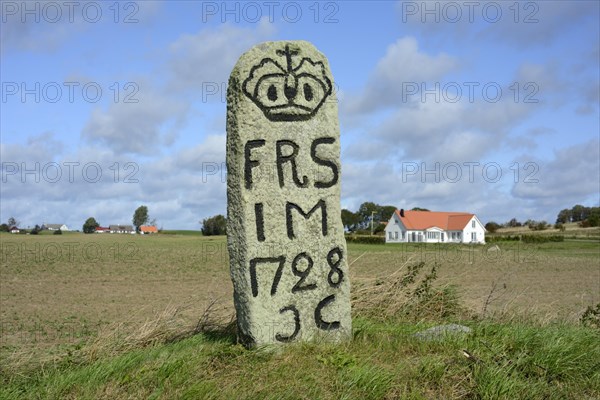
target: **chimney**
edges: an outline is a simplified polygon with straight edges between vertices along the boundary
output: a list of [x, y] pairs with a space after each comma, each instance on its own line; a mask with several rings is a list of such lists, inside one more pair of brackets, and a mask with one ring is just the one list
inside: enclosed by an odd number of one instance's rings
[[404, 214], [404, 209], [400, 209], [400, 216], [402, 217], [406, 216]]

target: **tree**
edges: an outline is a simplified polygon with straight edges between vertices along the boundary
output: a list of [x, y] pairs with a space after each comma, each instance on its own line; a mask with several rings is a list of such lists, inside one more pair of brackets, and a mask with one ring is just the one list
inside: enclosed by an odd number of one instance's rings
[[0, 225], [0, 232], [8, 232], [10, 228], [7, 224], [4, 223]]
[[139, 232], [140, 228], [140, 226], [144, 225], [148, 220], [149, 218], [148, 213], [148, 209], [146, 206], [142, 205], [135, 210], [132, 221], [138, 232]]
[[62, 233], [61, 229], [59, 229], [55, 231], [54, 230], [53, 235], [62, 235]]
[[571, 210], [572, 220], [573, 222], [577, 222], [585, 220], [589, 211], [587, 212], [586, 213], [586, 209], [590, 209], [581, 205], [575, 205]]
[[40, 230], [41, 232], [41, 228], [40, 226], [36, 224], [34, 228], [30, 231], [30, 234], [35, 235], [39, 234]]
[[600, 224], [600, 214], [596, 213], [592, 213], [587, 219], [587, 223], [588, 222], [590, 227], [598, 227]]
[[342, 209], [341, 212], [341, 216], [342, 222], [344, 226], [349, 228], [349, 230], [353, 230], [354, 226], [360, 222], [360, 216], [346, 209]]
[[429, 209], [417, 207], [413, 207], [411, 211], [430, 211]]
[[498, 223], [491, 221], [487, 223], [486, 222], [485, 228], [487, 231], [491, 233], [495, 233], [500, 227], [500, 226]]
[[7, 222], [7, 224], [9, 227], [9, 228], [14, 226], [17, 227], [18, 227], [19, 223], [14, 217], [10, 217]]
[[89, 217], [85, 222], [82, 229], [85, 234], [91, 233], [95, 233], [96, 228], [100, 226], [98, 222], [93, 217]]
[[571, 222], [572, 216], [572, 211], [568, 209], [564, 209], [559, 212], [557, 216], [556, 223], [562, 223], [562, 224], [566, 223]]
[[205, 219], [201, 221], [202, 226], [201, 230], [203, 235], [207, 236], [216, 235], [226, 235], [226, 218], [221, 214]]
[[510, 227], [518, 227], [523, 225], [515, 218], [513, 218], [505, 224], [507, 225], [505, 226]]
[[378, 215], [379, 213], [379, 206], [376, 204], [372, 202], [365, 202], [361, 204], [357, 213], [360, 217], [360, 220], [363, 222], [370, 221], [371, 217], [373, 214]]
[[395, 211], [397, 207], [389, 205], [387, 206], [380, 206], [380, 213], [381, 219], [379, 220], [388, 222]]

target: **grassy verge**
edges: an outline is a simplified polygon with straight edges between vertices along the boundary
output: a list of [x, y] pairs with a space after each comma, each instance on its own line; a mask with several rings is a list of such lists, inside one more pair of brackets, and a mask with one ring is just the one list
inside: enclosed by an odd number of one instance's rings
[[432, 325], [428, 323], [377, 322], [367, 319], [359, 318], [354, 321], [354, 341], [336, 346], [316, 343], [292, 345], [281, 351], [247, 350], [235, 344], [233, 335], [224, 331], [198, 334], [180, 341], [131, 350], [123, 354], [90, 362], [80, 361], [67, 362], [24, 376], [4, 374], [0, 397], [7, 399], [38, 398], [189, 398], [240, 399], [359, 398], [370, 399], [393, 398], [521, 398], [534, 399], [597, 398], [600, 394], [600, 335], [592, 329], [558, 324], [545, 326], [537, 326], [514, 322], [501, 324], [492, 322], [470, 323], [474, 333], [468, 337], [447, 339], [442, 342], [421, 342], [411, 334]]

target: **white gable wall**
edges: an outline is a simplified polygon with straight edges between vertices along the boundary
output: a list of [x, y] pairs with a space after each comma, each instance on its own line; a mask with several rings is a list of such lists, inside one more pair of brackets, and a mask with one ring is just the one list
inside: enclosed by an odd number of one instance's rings
[[386, 243], [399, 243], [407, 241], [403, 239], [403, 231], [405, 234], [406, 230], [402, 223], [395, 212], [387, 223], [385, 230]]
[[476, 216], [473, 216], [471, 220], [467, 224], [463, 230], [462, 235], [462, 243], [478, 243], [485, 244], [485, 228], [481, 223]]

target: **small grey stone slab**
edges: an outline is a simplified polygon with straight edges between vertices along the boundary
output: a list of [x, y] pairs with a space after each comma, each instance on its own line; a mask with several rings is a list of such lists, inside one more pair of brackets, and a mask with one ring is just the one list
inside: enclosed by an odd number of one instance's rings
[[313, 340], [340, 341], [351, 337], [350, 288], [347, 251], [340, 211], [340, 194], [341, 174], [338, 111], [333, 80], [327, 59], [310, 43], [303, 41], [262, 42], [241, 56], [230, 76], [227, 97], [227, 235], [239, 340], [249, 347], [271, 344]]
[[443, 325], [435, 326], [426, 330], [415, 333], [414, 336], [421, 340], [430, 340], [428, 341], [442, 340], [450, 336], [454, 336], [467, 335], [472, 332], [471, 328], [462, 325], [454, 324]]

